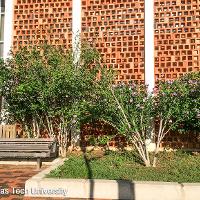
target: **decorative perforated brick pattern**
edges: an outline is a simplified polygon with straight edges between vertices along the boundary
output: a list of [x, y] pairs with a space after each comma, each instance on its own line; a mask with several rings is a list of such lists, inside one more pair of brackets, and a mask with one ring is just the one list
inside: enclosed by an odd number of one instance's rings
[[154, 5], [155, 3], [155, 76], [156, 80], [161, 80], [174, 79], [185, 73], [193, 71], [200, 71], [200, 0], [155, 0]]
[[72, 34], [71, 29], [72, 25], [72, 0], [14, 0], [14, 22], [13, 43], [13, 47], [14, 51], [18, 49], [21, 46], [36, 45], [44, 43], [45, 41], [53, 45], [60, 46], [64, 46], [66, 49], [71, 43]]
[[109, 67], [111, 66], [119, 72], [117, 77], [118, 81], [136, 80], [140, 82], [144, 80], [144, 0], [82, 0], [82, 27], [83, 37], [94, 43], [103, 56], [103, 63]]
[[[144, 81], [144, 0], [82, 0], [82, 27], [83, 37], [94, 43], [103, 56], [103, 63], [109, 67], [112, 66], [118, 72], [117, 81], [137, 80], [139, 82]], [[173, 79], [188, 72], [200, 70], [200, 0], [154, 0], [155, 8], [155, 76], [156, 80], [162, 80]], [[72, 0], [14, 0], [14, 19], [13, 48], [15, 52], [20, 46], [35, 45], [46, 42], [59, 46], [63, 46], [67, 49], [71, 44], [72, 36]]]

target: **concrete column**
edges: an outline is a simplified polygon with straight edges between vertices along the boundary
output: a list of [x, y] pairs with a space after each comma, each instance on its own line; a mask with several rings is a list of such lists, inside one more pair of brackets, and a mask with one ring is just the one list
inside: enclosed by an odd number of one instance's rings
[[80, 43], [81, 25], [81, 17], [82, 13], [81, 4], [81, 0], [73, 0], [72, 9], [72, 46], [74, 58], [74, 64], [77, 65], [79, 61], [80, 57]]
[[[154, 68], [154, 0], [145, 0], [145, 84], [149, 85], [148, 86], [148, 91], [149, 93], [153, 92], [153, 90], [155, 85]], [[153, 122], [152, 121], [152, 125], [150, 129], [148, 131], [149, 137], [150, 138], [145, 141], [148, 149], [150, 151], [154, 151], [156, 146], [154, 142], [154, 136], [155, 126]]]
[[151, 92], [152, 92], [155, 84], [154, 71], [154, 0], [145, 0], [145, 84], [149, 85], [148, 86], [148, 91]]
[[4, 43], [3, 58], [6, 59], [9, 55], [10, 49], [11, 51], [12, 44], [13, 28], [13, 9], [14, 3], [13, 5], [13, 0], [5, 0], [5, 12], [4, 29]]
[[[82, 12], [82, 0], [71, 0], [73, 1], [72, 8], [72, 41], [73, 59], [74, 65], [75, 67], [79, 67], [79, 63], [81, 51], [81, 30]], [[75, 146], [79, 146], [80, 138], [80, 130], [77, 126], [77, 122], [76, 119], [74, 119], [75, 123], [73, 124], [72, 131], [72, 148]]]

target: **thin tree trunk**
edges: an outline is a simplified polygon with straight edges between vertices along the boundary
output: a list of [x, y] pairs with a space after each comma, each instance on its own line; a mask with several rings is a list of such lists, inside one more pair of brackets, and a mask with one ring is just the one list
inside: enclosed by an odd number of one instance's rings
[[36, 126], [36, 134], [37, 132], [36, 138], [39, 138], [40, 136], [40, 130], [38, 122], [35, 120]]
[[59, 127], [60, 131], [59, 132], [59, 142], [60, 154], [62, 157], [66, 157], [67, 149], [67, 140], [68, 136], [65, 125], [64, 120], [64, 118], [61, 118], [60, 121], [61, 121]]
[[157, 163], [157, 155], [159, 151], [159, 149], [160, 143], [158, 144], [156, 144], [156, 149], [154, 153], [153, 162], [152, 166], [155, 167], [156, 167]]
[[151, 165], [149, 156], [149, 152], [145, 150], [146, 147], [145, 146], [141, 144], [141, 142], [136, 139], [132, 141], [134, 142], [133, 143], [137, 150], [144, 163], [146, 167], [150, 167]]
[[36, 136], [36, 126], [34, 118], [32, 121], [33, 131], [33, 135], [35, 139]]
[[[165, 135], [164, 131], [167, 123], [162, 118], [160, 121], [159, 130], [159, 132], [156, 144], [156, 148], [154, 153], [153, 162], [153, 167], [156, 167], [157, 163], [157, 158], [160, 146], [161, 141], [162, 141], [164, 135]], [[162, 122], [164, 121], [164, 123]]]
[[27, 134], [29, 139], [30, 138], [31, 138], [30, 132], [27, 125], [25, 123], [25, 131]]
[[53, 122], [50, 122], [49, 118], [46, 114], [46, 121], [48, 132], [50, 137], [52, 138], [54, 134], [52, 123]]

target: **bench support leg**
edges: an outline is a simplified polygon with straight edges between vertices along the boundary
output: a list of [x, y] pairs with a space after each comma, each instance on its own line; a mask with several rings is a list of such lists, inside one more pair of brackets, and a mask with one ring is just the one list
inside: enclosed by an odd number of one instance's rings
[[42, 165], [42, 163], [41, 158], [37, 158], [37, 170], [40, 170]]

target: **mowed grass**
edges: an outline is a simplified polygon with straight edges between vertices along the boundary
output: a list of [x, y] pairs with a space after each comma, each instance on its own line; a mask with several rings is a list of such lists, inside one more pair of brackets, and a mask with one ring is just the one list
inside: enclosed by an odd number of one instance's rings
[[185, 182], [200, 182], [200, 154], [194, 155], [188, 153], [180, 152], [164, 152], [160, 153], [158, 163], [156, 168], [150, 167], [148, 168], [142, 165], [142, 164], [135, 154], [134, 152], [114, 152], [108, 151], [104, 152], [100, 151], [99, 152], [81, 153], [77, 154], [72, 154], [68, 156], [69, 159], [63, 165], [59, 167], [55, 170], [50, 173], [47, 177], [67, 178], [84, 179], [103, 179], [124, 180], [147, 181], [153, 181], [176, 182], [182, 183]]

